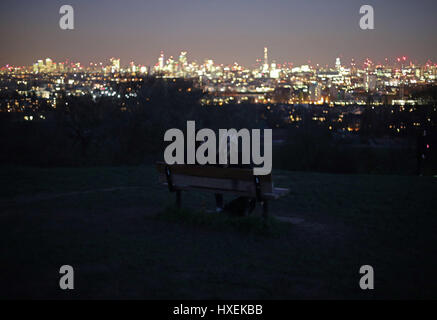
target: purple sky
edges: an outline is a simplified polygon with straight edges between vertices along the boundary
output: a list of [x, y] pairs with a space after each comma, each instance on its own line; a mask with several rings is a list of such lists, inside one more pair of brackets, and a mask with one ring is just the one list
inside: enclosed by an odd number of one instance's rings
[[[369, 57], [377, 61], [404, 55], [421, 62], [431, 59], [437, 62], [437, 20], [435, 16], [437, 9], [437, 0], [418, 0], [414, 1], [396, 0], [363, 1], [353, 0], [196, 0], [125, 0], [121, 1], [101, 0], [1, 0], [0, 5], [0, 33], [1, 39], [0, 64], [29, 65], [37, 59], [52, 57], [56, 62], [67, 58], [85, 63], [106, 60], [113, 56], [120, 57], [123, 65], [132, 60], [140, 64], [150, 65], [155, 63], [161, 49], [165, 51], [166, 56], [178, 56], [181, 50], [187, 50], [189, 60], [202, 61], [206, 58], [211, 58], [220, 63], [230, 64], [236, 61], [249, 66], [263, 55], [263, 46], [269, 46], [269, 58], [280, 63], [286, 61], [302, 64], [310, 60], [314, 63], [333, 65], [336, 56], [342, 56], [346, 63], [353, 57], [359, 60]], [[372, 4], [375, 9], [375, 31], [362, 31], [359, 27], [359, 7], [364, 4]], [[59, 8], [64, 4], [71, 4], [75, 10], [75, 31], [64, 31], [59, 28]]]

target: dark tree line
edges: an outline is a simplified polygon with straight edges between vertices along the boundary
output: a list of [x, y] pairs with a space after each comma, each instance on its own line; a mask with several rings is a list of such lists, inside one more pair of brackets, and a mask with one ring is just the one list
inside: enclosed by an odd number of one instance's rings
[[[0, 116], [0, 162], [17, 165], [60, 166], [133, 165], [153, 162], [162, 158], [165, 145], [163, 139], [165, 131], [171, 128], [179, 128], [185, 132], [187, 120], [195, 120], [197, 129], [204, 128], [218, 129], [223, 128], [274, 128], [274, 139], [283, 141], [274, 145], [273, 168], [299, 170], [338, 172], [381, 172], [410, 173], [414, 171], [415, 153], [413, 144], [420, 128], [409, 126], [400, 134], [389, 128], [390, 124], [400, 126], [405, 123], [430, 119], [432, 124], [437, 122], [433, 106], [424, 106], [409, 112], [402, 111], [400, 107], [366, 107], [361, 115], [350, 113], [345, 114], [342, 123], [334, 122], [339, 116], [338, 111], [318, 106], [312, 108], [293, 106], [245, 104], [216, 106], [203, 106], [199, 103], [204, 93], [190, 81], [179, 79], [160, 79], [149, 77], [134, 83], [113, 84], [121, 98], [103, 97], [93, 99], [92, 95], [78, 96], [61, 95], [55, 109], [47, 105], [36, 110], [34, 121], [22, 121], [22, 114], [14, 115], [2, 112]], [[372, 148], [368, 140], [385, 137], [392, 138], [403, 137], [407, 142], [403, 148]], [[361, 125], [360, 132], [349, 133], [340, 130], [340, 126], [354, 126]], [[290, 123], [290, 115], [301, 118], [299, 122]], [[324, 122], [313, 121], [314, 116], [327, 118]], [[430, 141], [436, 140], [430, 124]], [[42, 115], [45, 120], [40, 120], [36, 115]]]

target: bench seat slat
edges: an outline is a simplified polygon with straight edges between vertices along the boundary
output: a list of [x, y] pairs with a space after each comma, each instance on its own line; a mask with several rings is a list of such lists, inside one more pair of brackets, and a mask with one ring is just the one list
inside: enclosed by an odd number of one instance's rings
[[[256, 197], [255, 181], [252, 169], [236, 168], [228, 168], [208, 166], [192, 165], [170, 165], [171, 177], [171, 182], [174, 190], [192, 190], [228, 194], [235, 194], [241, 196]], [[287, 194], [290, 190], [282, 188], [273, 188], [272, 178], [271, 174], [264, 176], [258, 176], [261, 189], [261, 197], [264, 199], [277, 199]], [[168, 186], [166, 172], [167, 165], [159, 161], [156, 165], [159, 176], [159, 180], [161, 184]]]
[[[255, 185], [254, 181], [239, 180], [233, 179], [229, 179], [215, 178], [205, 177], [189, 176], [177, 174], [172, 174], [172, 179], [173, 187], [177, 188], [179, 186], [188, 186], [192, 187], [214, 189], [232, 191], [239, 192], [243, 192], [252, 195], [256, 195]], [[261, 193], [272, 193], [272, 183], [265, 182], [261, 184]], [[160, 174], [160, 183], [166, 183], [167, 179], [165, 175]]]
[[[254, 177], [253, 173], [253, 169], [240, 168], [224, 167], [219, 167], [208, 165], [204, 166], [198, 165], [176, 165], [178, 164], [169, 166], [173, 175], [179, 174], [180, 175], [203, 177], [222, 179], [240, 180], [247, 181], [253, 181]], [[156, 165], [157, 171], [160, 173], [165, 174], [165, 169], [167, 165], [163, 162], [158, 162]], [[271, 174], [263, 176], [259, 176], [261, 183], [266, 182], [271, 182], [272, 180]]]
[[[241, 196], [251, 197], [255, 196], [251, 193], [246, 192], [244, 191], [230, 190], [211, 188], [200, 187], [190, 186], [185, 186], [181, 185], [175, 187], [175, 190], [187, 191], [191, 190], [192, 191], [197, 191], [214, 193], [225, 194], [229, 194]], [[164, 186], [168, 186], [167, 183], [163, 183]]]

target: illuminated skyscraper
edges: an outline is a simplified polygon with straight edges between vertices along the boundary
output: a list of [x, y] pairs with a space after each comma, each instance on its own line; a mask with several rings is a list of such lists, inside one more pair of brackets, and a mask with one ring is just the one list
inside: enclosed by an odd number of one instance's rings
[[111, 58], [110, 60], [111, 62], [111, 71], [112, 73], [119, 72], [120, 70], [120, 59]]
[[38, 66], [38, 72], [44, 72], [45, 70], [44, 61], [42, 60], [38, 60], [37, 64]]
[[268, 54], [268, 48], [266, 47], [264, 47], [264, 60], [263, 69], [263, 73], [268, 73], [269, 71]]
[[160, 56], [158, 62], [158, 70], [161, 71], [163, 70], [164, 66], [164, 53], [165, 52], [161, 51]]
[[138, 69], [133, 61], [130, 63], [130, 71], [133, 73], [135, 73], [137, 70]]
[[179, 72], [180, 72], [183, 77], [185, 72], [186, 71], [187, 63], [187, 53], [186, 51], [182, 51], [179, 57], [179, 63], [178, 68], [179, 66]]
[[339, 57], [337, 57], [336, 60], [335, 66], [337, 70], [340, 70], [341, 68], [341, 61]]
[[206, 59], [204, 64], [206, 72], [211, 72], [213, 71], [214, 61], [210, 59]]
[[268, 49], [266, 46], [264, 49], [264, 64], [267, 64], [268, 66]]
[[45, 63], [46, 67], [46, 71], [49, 72], [53, 71], [53, 62], [50, 58], [46, 58]]
[[354, 59], [352, 59], [351, 64], [351, 73], [352, 75], [356, 75], [357, 70], [356, 68], [356, 64]]
[[274, 60], [273, 63], [271, 65], [270, 74], [270, 78], [277, 78], [275, 79], [279, 78], [280, 74], [280, 69], [277, 69], [276, 64], [276, 63]]
[[175, 60], [174, 62], [173, 56], [170, 56], [166, 63], [166, 67], [167, 71], [171, 74], [174, 72], [174, 68]]

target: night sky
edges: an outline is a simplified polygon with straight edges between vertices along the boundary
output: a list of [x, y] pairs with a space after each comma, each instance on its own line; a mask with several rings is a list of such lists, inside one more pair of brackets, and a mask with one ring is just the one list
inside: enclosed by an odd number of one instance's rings
[[[27, 0], [1, 0], [0, 5], [0, 32], [1, 37], [0, 64], [29, 65], [37, 59], [50, 57], [57, 61], [72, 59], [83, 63], [105, 61], [113, 56], [122, 58], [122, 65], [133, 60], [141, 64], [150, 65], [155, 64], [161, 49], [168, 55], [178, 56], [181, 50], [187, 50], [189, 62], [194, 59], [200, 62], [207, 58], [212, 58], [218, 63], [230, 64], [236, 61], [247, 66], [253, 65], [256, 59], [262, 57], [264, 45], [269, 47], [269, 58], [280, 63], [287, 61], [298, 64], [305, 63], [309, 60], [314, 63], [333, 65], [336, 56], [342, 56], [345, 63], [352, 57], [360, 60], [366, 57], [382, 62], [384, 58], [405, 55], [421, 62], [431, 59], [437, 62], [437, 0], [381, 0], [377, 1], [357, 0], [159, 0], [125, 0], [121, 1], [99, 0]], [[375, 31], [364, 31], [359, 28], [359, 7], [365, 4], [373, 5], [375, 10]], [[75, 10], [75, 31], [64, 31], [59, 28], [59, 8], [64, 4], [71, 4]]]

